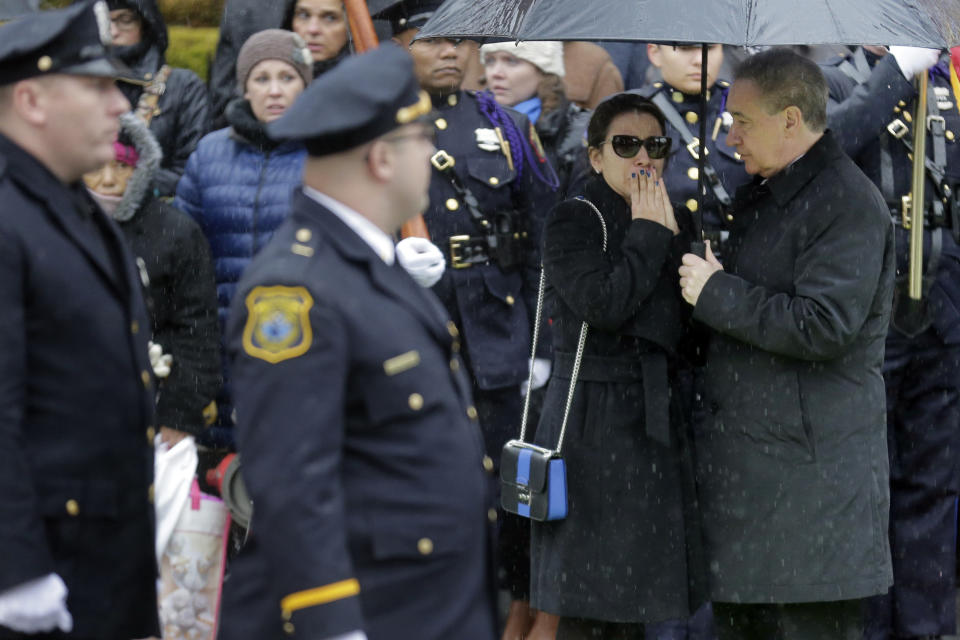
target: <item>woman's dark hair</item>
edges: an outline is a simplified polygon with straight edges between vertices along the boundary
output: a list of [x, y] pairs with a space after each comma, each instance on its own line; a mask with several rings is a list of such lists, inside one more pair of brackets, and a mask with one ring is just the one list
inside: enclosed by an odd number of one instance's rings
[[612, 120], [621, 114], [632, 112], [647, 114], [655, 118], [659, 124], [662, 133], [666, 134], [666, 123], [665, 118], [659, 108], [648, 99], [636, 93], [624, 92], [612, 95], [597, 106], [590, 120], [587, 130], [587, 139], [588, 147], [599, 148], [607, 137]]

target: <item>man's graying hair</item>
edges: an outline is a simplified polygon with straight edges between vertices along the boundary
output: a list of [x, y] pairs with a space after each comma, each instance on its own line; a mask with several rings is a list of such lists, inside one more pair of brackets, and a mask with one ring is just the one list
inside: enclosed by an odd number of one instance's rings
[[790, 106], [795, 106], [802, 112], [804, 121], [810, 130], [817, 133], [824, 131], [827, 125], [826, 112], [828, 89], [824, 76], [816, 63], [785, 48], [773, 48], [756, 54], [745, 59], [736, 70], [735, 81], [746, 80], [754, 83], [760, 92], [768, 114], [776, 113]]

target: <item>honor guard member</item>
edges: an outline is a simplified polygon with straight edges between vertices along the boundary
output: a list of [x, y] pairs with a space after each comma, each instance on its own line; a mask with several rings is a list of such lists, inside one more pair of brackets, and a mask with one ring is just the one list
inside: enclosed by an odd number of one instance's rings
[[105, 4], [81, 3], [62, 10], [34, 13], [0, 27], [0, 246], [0, 615], [0, 638], [43, 637], [123, 640], [158, 635], [153, 500], [154, 383], [147, 348], [149, 329], [136, 268], [120, 231], [89, 197], [80, 177], [112, 160], [120, 115], [131, 108], [114, 81], [129, 72], [110, 59], [108, 14]]
[[[444, 253], [447, 263], [445, 275], [433, 288], [462, 333], [464, 359], [468, 369], [487, 450], [497, 473], [502, 447], [509, 439], [518, 437], [522, 410], [521, 382], [527, 380], [530, 364], [532, 330], [539, 279], [539, 251], [542, 222], [555, 202], [558, 182], [531, 123], [521, 113], [498, 105], [492, 94], [460, 90], [464, 69], [474, 50], [473, 43], [444, 39], [413, 40], [422, 25], [442, 3], [438, 0], [406, 0], [373, 17], [389, 19], [396, 41], [409, 48], [421, 88], [429, 93], [436, 111], [437, 151], [433, 156], [429, 206], [423, 214], [431, 239]], [[524, 592], [529, 581], [523, 553], [516, 550], [530, 538], [524, 529], [513, 532], [513, 522], [505, 525], [511, 532], [500, 535], [502, 558], [510, 567], [511, 580]], [[548, 338], [540, 337], [541, 352], [534, 364], [534, 389], [545, 383], [549, 375]]]
[[415, 283], [396, 261], [392, 234], [426, 207], [434, 136], [430, 99], [418, 86], [408, 54], [388, 44], [372, 52], [348, 59], [310, 85], [284, 116], [267, 127], [276, 140], [303, 140], [308, 151], [302, 188], [295, 192], [291, 214], [247, 269], [234, 301], [226, 336], [235, 374], [238, 443], [246, 485], [255, 505], [249, 540], [235, 561], [224, 594], [221, 639], [277, 638], [401, 640], [494, 639], [493, 581], [491, 556], [493, 508], [482, 438], [460, 354], [461, 335], [432, 293]]
[[711, 248], [718, 257], [722, 254], [724, 241], [728, 235], [726, 227], [733, 220], [729, 210], [733, 193], [750, 179], [738, 154], [725, 140], [733, 119], [725, 108], [730, 84], [725, 80], [718, 80], [717, 75], [723, 63], [723, 46], [718, 44], [709, 45], [707, 73], [707, 112], [702, 114], [700, 90], [702, 69], [702, 48], [698, 45], [647, 44], [647, 52], [652, 64], [661, 71], [663, 79], [636, 91], [652, 100], [663, 112], [667, 120], [667, 135], [672, 138], [671, 154], [664, 170], [664, 179], [672, 200], [684, 204], [692, 213], [698, 210], [697, 188], [698, 182], [699, 134], [701, 119], [707, 118], [707, 133], [704, 183], [706, 187], [703, 216], [704, 236], [711, 240]]
[[[956, 503], [959, 481], [956, 454], [960, 447], [960, 289], [960, 200], [956, 199], [960, 181], [960, 98], [955, 73], [950, 69], [949, 57], [932, 50], [897, 47], [856, 49], [846, 61], [826, 70], [834, 102], [829, 121], [851, 156], [880, 189], [889, 206], [896, 229], [898, 287], [885, 351], [884, 374], [886, 382], [891, 492], [890, 535], [895, 585], [887, 596], [870, 603], [867, 639], [934, 637], [956, 634]], [[917, 125], [927, 128], [925, 178], [923, 297], [926, 307], [924, 322], [910, 325], [899, 320], [907, 294], [909, 231], [903, 223], [903, 197], [911, 193], [913, 129]], [[929, 87], [926, 113], [917, 113], [914, 76], [927, 72]]]

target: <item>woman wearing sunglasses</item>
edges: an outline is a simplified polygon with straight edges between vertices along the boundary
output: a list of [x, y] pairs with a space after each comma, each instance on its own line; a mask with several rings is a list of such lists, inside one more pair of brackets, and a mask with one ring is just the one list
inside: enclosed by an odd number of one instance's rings
[[537, 445], [553, 448], [557, 446], [581, 325], [585, 320], [589, 327], [562, 451], [567, 465], [568, 516], [563, 520], [533, 523], [531, 545], [531, 606], [540, 611], [528, 640], [601, 638], [612, 640], [644, 638], [644, 623], [688, 617], [700, 602], [699, 534], [694, 511], [692, 466], [672, 384], [673, 363], [688, 319], [677, 290], [675, 271], [690, 242], [688, 210], [672, 207], [662, 175], [670, 144], [661, 112], [647, 98], [622, 92], [597, 105], [587, 131], [589, 160], [594, 173], [585, 184], [584, 199], [564, 200], [550, 214], [545, 231], [544, 267], [548, 286], [546, 307], [553, 320], [554, 367], [536, 437]]

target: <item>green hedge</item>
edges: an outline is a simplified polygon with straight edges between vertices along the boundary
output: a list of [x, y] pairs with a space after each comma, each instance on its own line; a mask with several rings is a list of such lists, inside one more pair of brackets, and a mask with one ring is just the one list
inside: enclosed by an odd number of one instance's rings
[[191, 69], [206, 82], [208, 77], [209, 67], [214, 55], [218, 38], [218, 29], [213, 27], [196, 27], [172, 26], [168, 28], [170, 41], [167, 53], [167, 61], [171, 66]]
[[[214, 27], [219, 26], [225, 0], [158, 0], [160, 10], [169, 25], [205, 26]], [[40, 5], [41, 9], [60, 8], [71, 4], [72, 0], [41, 0]]]

